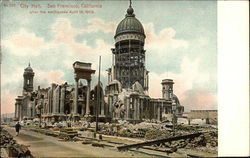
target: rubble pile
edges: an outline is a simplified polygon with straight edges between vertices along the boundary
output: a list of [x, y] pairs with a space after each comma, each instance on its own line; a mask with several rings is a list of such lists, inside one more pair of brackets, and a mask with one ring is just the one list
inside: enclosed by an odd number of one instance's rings
[[215, 132], [211, 132], [209, 133], [205, 133], [194, 139], [189, 141], [189, 144], [187, 144], [187, 148], [188, 148], [203, 147], [201, 146], [209, 148], [213, 147], [217, 147], [218, 143], [217, 137], [218, 137], [217, 133]]
[[171, 131], [167, 130], [157, 129], [151, 129], [147, 131], [145, 135], [145, 139], [150, 140], [162, 139], [171, 137], [173, 135]]
[[32, 157], [31, 154], [31, 153], [27, 146], [20, 144], [22, 145], [18, 144], [11, 144], [13, 145], [9, 145], [8, 148], [7, 152], [8, 152], [9, 157]]
[[132, 124], [126, 121], [119, 121], [119, 123], [107, 123], [100, 126], [100, 132], [101, 134], [117, 136], [135, 138], [145, 138], [146, 133], [151, 129], [157, 129], [157, 130], [161, 128], [161, 125], [154, 123], [148, 123], [144, 122], [137, 124]]
[[78, 136], [78, 132], [76, 131], [71, 128], [63, 128], [60, 130], [59, 137], [59, 138], [67, 140], [73, 139], [74, 137]]
[[179, 142], [179, 144], [186, 148], [192, 149], [195, 148], [200, 148], [204, 147], [212, 150], [217, 151], [218, 143], [218, 130], [212, 126], [178, 126], [177, 129], [182, 133], [195, 133], [199, 132], [204, 133], [200, 135], [200, 136], [193, 139], [188, 139], [185, 141], [183, 141]]
[[176, 136], [180, 136], [192, 134], [197, 133], [202, 133], [199, 137], [183, 139], [177, 141], [173, 141], [165, 143], [161, 143], [153, 146], [158, 147], [160, 147], [174, 149], [184, 148], [187, 149], [191, 149], [204, 150], [201, 148], [207, 149], [211, 149], [211, 151], [217, 151], [218, 141], [218, 132], [217, 128], [214, 127], [209, 125], [204, 126], [192, 125], [186, 125], [180, 124], [174, 127], [175, 130], [173, 132], [173, 125], [168, 123], [150, 123], [144, 122], [137, 124], [131, 124], [127, 122], [119, 122], [119, 124], [115, 124], [109, 125], [104, 128], [109, 128], [109, 130], [113, 132], [113, 133], [105, 133], [113, 135], [114, 134], [114, 130], [111, 129], [117, 127], [117, 135], [120, 136], [134, 138], [143, 138], [147, 141], [153, 140], [157, 140], [169, 138]]
[[198, 137], [196, 137], [192, 139], [188, 139], [184, 140], [184, 139], [176, 141], [168, 142], [164, 144], [161, 144], [161, 146], [164, 146], [168, 148], [181, 148], [192, 149], [201, 147], [205, 147], [211, 149], [218, 150], [216, 149], [218, 144], [217, 137], [217, 135], [213, 132], [209, 133], [206, 133], [202, 134]]
[[27, 146], [21, 144], [17, 144], [16, 140], [14, 140], [12, 136], [5, 130], [1, 127], [0, 130], [0, 142], [1, 148], [5, 148], [8, 154], [8, 157], [32, 157], [31, 154], [31, 153]]
[[15, 144], [16, 142], [10, 134], [5, 130], [1, 127], [0, 129], [0, 133], [1, 137], [0, 138], [0, 142], [1, 148], [7, 148], [8, 144]]
[[[179, 149], [180, 148], [193, 149], [202, 150], [209, 151], [207, 150], [217, 151], [218, 143], [218, 131], [211, 131], [209, 132], [205, 132], [198, 137], [187, 139], [183, 139], [181, 140], [164, 143], [157, 145], [159, 147], [165, 147], [174, 149], [175, 148]], [[165, 133], [160, 130], [156, 130], [152, 131], [149, 131], [151, 132], [144, 137], [147, 139], [162, 139], [166, 138], [173, 137], [172, 132], [165, 132]], [[175, 136], [184, 135], [188, 132], [187, 131], [183, 132], [184, 131], [178, 131]], [[191, 133], [196, 133], [192, 130], [188, 131]]]

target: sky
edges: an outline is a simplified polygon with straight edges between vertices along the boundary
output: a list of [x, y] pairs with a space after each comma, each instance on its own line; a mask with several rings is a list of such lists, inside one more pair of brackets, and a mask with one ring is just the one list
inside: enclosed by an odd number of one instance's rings
[[[107, 74], [106, 70], [111, 66], [111, 48], [114, 48], [114, 36], [117, 25], [124, 18], [129, 4], [127, 0], [119, 1], [89, 1], [47, 1], [31, 2], [33, 1], [2, 2], [1, 7], [1, 81], [1, 113], [10, 113], [14, 112], [15, 97], [22, 94], [23, 78], [23, 73], [29, 62], [35, 73], [34, 82], [35, 91], [39, 85], [44, 89], [54, 83], [61, 84], [65, 82], [72, 84], [74, 83], [73, 69], [72, 65], [75, 61], [92, 62], [92, 69], [98, 70], [98, 60], [100, 55], [102, 56], [101, 75], [101, 81], [105, 87], [107, 83]], [[149, 95], [153, 98], [161, 98], [161, 80], [169, 78], [174, 80], [174, 92], [178, 97], [186, 112], [192, 109], [217, 109], [217, 6], [216, 1], [143, 1], [132, 1], [132, 6], [137, 19], [141, 22], [144, 27], [146, 38], [145, 44], [146, 56], [146, 68], [150, 71], [149, 76]], [[60, 6], [69, 4], [77, 6], [84, 4], [98, 5], [102, 8], [57, 8]], [[82, 11], [85, 13], [48, 13], [47, 11]], [[98, 72], [92, 76], [92, 86], [96, 85], [98, 76]], [[40, 4], [40, 8], [32, 8], [32, 4], [34, 6]], [[87, 82], [82, 80], [83, 85]], [[54, 5], [56, 8], [50, 8]], [[47, 13], [39, 13], [43, 11]]]

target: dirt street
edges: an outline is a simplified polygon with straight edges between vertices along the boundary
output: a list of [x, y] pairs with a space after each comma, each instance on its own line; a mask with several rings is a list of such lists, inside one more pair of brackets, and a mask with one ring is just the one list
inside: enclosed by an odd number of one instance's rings
[[14, 128], [8, 127], [3, 127], [7, 130], [8, 130], [10, 134], [14, 136], [14, 138], [19, 144], [23, 144], [28, 146], [30, 150], [32, 155], [35, 157], [105, 157], [148, 157], [148, 155], [146, 155], [138, 153], [127, 151], [129, 152], [119, 152], [117, 149], [113, 148], [107, 148], [94, 147], [90, 145], [85, 145], [81, 144], [81, 141], [77, 142], [70, 142], [58, 141], [58, 138], [48, 136], [34, 132], [25, 130], [21, 130], [19, 136], [15, 136], [15, 132]]

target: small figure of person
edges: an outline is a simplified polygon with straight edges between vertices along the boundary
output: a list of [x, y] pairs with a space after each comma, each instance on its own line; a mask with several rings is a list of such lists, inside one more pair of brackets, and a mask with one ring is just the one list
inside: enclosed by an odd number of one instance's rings
[[15, 126], [16, 132], [16, 136], [20, 135], [19, 134], [20, 128], [21, 130], [21, 126], [18, 121], [17, 124]]

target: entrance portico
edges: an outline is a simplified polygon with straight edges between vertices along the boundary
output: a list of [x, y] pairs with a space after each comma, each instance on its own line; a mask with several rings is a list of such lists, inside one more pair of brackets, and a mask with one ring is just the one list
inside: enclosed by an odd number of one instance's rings
[[73, 113], [74, 121], [80, 120], [79, 119], [80, 116], [77, 109], [78, 105], [78, 83], [79, 79], [83, 79], [87, 80], [87, 89], [86, 106], [85, 117], [88, 117], [90, 114], [90, 110], [89, 106], [90, 102], [90, 98], [91, 80], [91, 74], [94, 74], [95, 72], [95, 70], [92, 70], [91, 67], [91, 63], [86, 63], [77, 61], [73, 63], [74, 72], [75, 86], [75, 92], [73, 108]]

